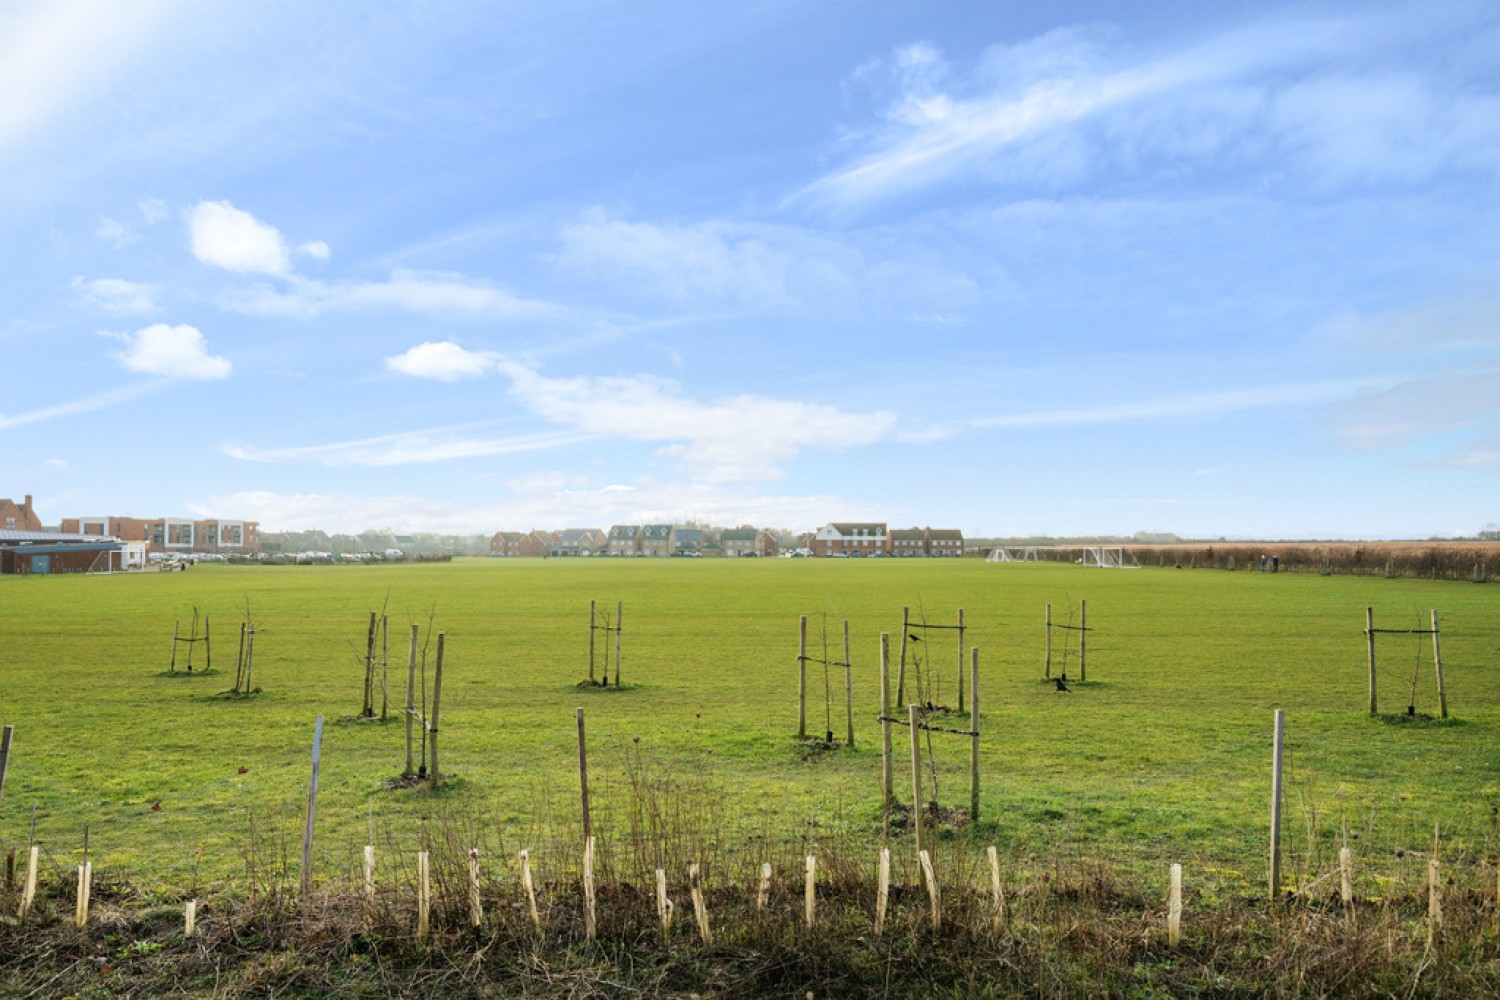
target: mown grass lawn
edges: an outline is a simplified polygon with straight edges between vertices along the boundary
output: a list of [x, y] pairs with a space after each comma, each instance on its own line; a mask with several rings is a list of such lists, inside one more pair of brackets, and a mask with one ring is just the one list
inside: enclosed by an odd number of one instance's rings
[[[197, 567], [186, 573], [104, 577], [0, 578], [0, 720], [17, 727], [13, 762], [0, 807], [0, 847], [24, 843], [35, 804], [38, 840], [57, 865], [75, 861], [87, 823], [96, 867], [172, 886], [229, 879], [243, 870], [247, 844], [296, 845], [306, 793], [314, 716], [327, 716], [318, 815], [318, 870], [349, 871], [373, 819], [382, 843], [414, 842], [423, 824], [467, 827], [508, 848], [578, 834], [576, 707], [586, 708], [595, 818], [604, 839], [624, 840], [645, 779], [717, 832], [715, 850], [766, 840], [756, 851], [788, 853], [829, 838], [878, 844], [881, 832], [877, 649], [881, 631], [898, 647], [902, 607], [929, 624], [952, 624], [965, 608], [968, 644], [981, 649], [983, 803], [980, 823], [944, 832], [952, 843], [997, 844], [1018, 864], [1042, 863], [1061, 852], [1146, 871], [1180, 859], [1250, 892], [1263, 884], [1273, 709], [1287, 710], [1287, 849], [1293, 873], [1326, 861], [1345, 822], [1373, 868], [1400, 870], [1397, 848], [1423, 848], [1439, 821], [1453, 856], [1492, 856], [1500, 843], [1500, 589], [1484, 585], [1301, 575], [1159, 569], [1102, 572], [1069, 565], [879, 560], [601, 560], [597, 559], [339, 567]], [[429, 622], [447, 635], [440, 740], [447, 790], [385, 788], [404, 763], [403, 703], [408, 625]], [[840, 659], [844, 619], [852, 631], [857, 747], [814, 753], [796, 740], [798, 615], [809, 615], [810, 657]], [[1381, 628], [1425, 628], [1429, 608], [1441, 610], [1450, 722], [1403, 721], [1415, 676], [1417, 712], [1437, 714], [1429, 636], [1380, 637], [1382, 720], [1367, 718], [1364, 607], [1372, 605]], [[1088, 601], [1088, 681], [1065, 694], [1042, 682], [1044, 605], [1059, 624], [1076, 623], [1079, 599]], [[589, 600], [605, 612], [624, 600], [623, 690], [586, 689]], [[389, 722], [359, 722], [367, 615], [385, 607], [390, 619]], [[195, 609], [212, 619], [214, 672], [167, 675], [174, 621], [187, 631]], [[959, 652], [953, 632], [930, 630], [920, 648], [933, 702], [954, 705]], [[943, 805], [967, 806], [967, 741], [933, 735]], [[810, 667], [809, 731], [844, 733], [842, 673], [829, 673], [832, 713], [826, 715], [824, 669]], [[256, 698], [230, 701], [239, 624], [247, 606], [256, 621]], [[906, 731], [896, 731], [898, 796], [909, 800]], [[1063, 668], [1065, 634], [1055, 634], [1054, 673]], [[1076, 645], [1065, 664], [1076, 678]]]

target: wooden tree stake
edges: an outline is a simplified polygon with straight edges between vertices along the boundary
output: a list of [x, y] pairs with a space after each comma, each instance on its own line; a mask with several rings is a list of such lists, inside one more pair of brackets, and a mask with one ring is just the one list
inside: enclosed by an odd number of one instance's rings
[[760, 871], [760, 877], [757, 894], [757, 911], [765, 911], [768, 902], [771, 885], [772, 867], [769, 862], [763, 862]]
[[440, 782], [438, 747], [439, 721], [439, 709], [443, 666], [444, 662], [445, 632], [440, 631], [437, 637], [436, 660], [434, 674], [430, 715], [427, 727], [429, 742], [431, 767], [430, 776], [431, 787], [437, 787]]
[[878, 866], [876, 912], [874, 930], [876, 936], [882, 935], [887, 915], [891, 864], [889, 848], [882, 848], [880, 852]]
[[1377, 713], [1376, 656], [1375, 639], [1376, 635], [1373, 624], [1373, 608], [1367, 606], [1366, 613], [1366, 627], [1368, 662], [1368, 711], [1371, 718], [1376, 717]]
[[[595, 655], [596, 639], [596, 601], [590, 600], [589, 653], [589, 670], [588, 679], [591, 685], [596, 682]], [[608, 673], [606, 665], [606, 677]]]
[[373, 911], [376, 895], [375, 873], [376, 869], [375, 848], [373, 844], [367, 844], [364, 849], [363, 884], [363, 892], [366, 911], [366, 927], [372, 926], [373, 921]]
[[852, 665], [849, 620], [844, 619], [844, 661], [846, 685], [846, 715], [847, 727], [846, 746], [853, 748], [855, 743], [853, 713], [852, 672]]
[[1052, 659], [1052, 627], [1051, 604], [1047, 602], [1045, 614], [1045, 652], [1044, 673], [1045, 679], [1051, 679], [1050, 671]]
[[1431, 626], [1439, 712], [1440, 718], [1446, 720], [1448, 715], [1441, 651], [1439, 627], [1439, 614], [1437, 609], [1431, 609]]
[[621, 680], [622, 636], [623, 601], [617, 601], [617, 608], [615, 626], [615, 674], [614, 678], [616, 687], [620, 686]]
[[799, 644], [798, 667], [799, 674], [798, 697], [798, 739], [806, 739], [807, 673], [807, 615], [801, 615], [799, 622]]
[[673, 905], [667, 894], [667, 884], [665, 871], [659, 867], [655, 872], [656, 882], [656, 901], [659, 925], [665, 943], [669, 937]]
[[957, 711], [961, 713], [965, 711], [965, 670], [966, 666], [964, 653], [965, 621], [963, 608], [958, 608], [957, 615], [958, 651], [957, 676]]
[[416, 713], [415, 696], [419, 625], [414, 622], [410, 627], [410, 638], [405, 710], [406, 720], [406, 758], [403, 776], [410, 777], [414, 772], [414, 740], [413, 727]]
[[1168, 947], [1177, 948], [1181, 943], [1182, 893], [1182, 867], [1180, 863], [1173, 863], [1170, 867], [1170, 880], [1168, 914]]
[[6, 724], [0, 734], [0, 803], [3, 803], [5, 780], [10, 760], [14, 726]]
[[470, 921], [471, 927], [477, 930], [481, 927], [483, 920], [483, 911], [481, 895], [479, 853], [477, 848], [471, 848], [469, 855], [469, 899]]
[[417, 894], [417, 919], [416, 936], [419, 941], [427, 938], [430, 928], [430, 870], [429, 851], [419, 851], [417, 857], [418, 879]]
[[577, 721], [580, 786], [582, 825], [584, 839], [592, 837], [589, 796], [584, 708], [580, 707], [576, 709]]
[[585, 840], [583, 856], [583, 869], [582, 873], [585, 913], [585, 922], [586, 938], [591, 941], [595, 939], [597, 931], [596, 899], [594, 877], [594, 850], [595, 840], [593, 836], [588, 836]]
[[1273, 903], [1279, 898], [1280, 886], [1280, 833], [1282, 802], [1282, 773], [1284, 730], [1284, 711], [1276, 708], [1274, 715], [1272, 784], [1270, 833], [1269, 896]]
[[1004, 921], [1004, 897], [1001, 882], [997, 848], [992, 845], [987, 848], [987, 857], [989, 864], [992, 899], [992, 926], [996, 934], [1003, 929]]
[[523, 888], [526, 894], [530, 918], [536, 931], [540, 933], [542, 929], [542, 925], [529, 860], [529, 852], [523, 848], [519, 853], [519, 857], [521, 868], [521, 877]]
[[896, 707], [904, 707], [906, 654], [910, 621], [909, 612], [909, 606], [903, 606], [903, 616], [900, 636], [899, 661], [896, 689]]
[[940, 888], [934, 872], [932, 861], [927, 851], [923, 850], [918, 853], [920, 866], [927, 885], [931, 908], [931, 920], [932, 928], [935, 932], [941, 928], [942, 916]]
[[18, 921], [25, 921], [33, 904], [37, 886], [39, 851], [39, 847], [34, 845], [29, 848], [27, 868], [23, 891], [17, 914]]
[[907, 705], [910, 733], [912, 796], [911, 816], [916, 850], [920, 856], [923, 851], [923, 806], [921, 782], [920, 733], [918, 709], [915, 704]]
[[321, 752], [321, 742], [324, 722], [324, 718], [321, 714], [316, 717], [313, 743], [311, 771], [302, 848], [301, 867], [301, 896], [305, 900], [310, 893], [312, 872], [311, 864]]
[[980, 814], [980, 744], [979, 649], [975, 647], [971, 650], [970, 715], [970, 754], [971, 786], [970, 819], [971, 823], [978, 821]]
[[879, 654], [880, 672], [880, 716], [882, 739], [882, 778], [883, 812], [888, 825], [890, 809], [894, 801], [893, 778], [893, 763], [890, 672], [890, 645], [888, 633], [881, 633]]
[[87, 924], [90, 902], [92, 862], [86, 859], [78, 868], [78, 876], [75, 913], [75, 927], [82, 929]]
[[196, 921], [197, 899], [192, 899], [185, 902], [184, 921], [184, 937], [189, 938], [194, 937], [196, 933]]
[[812, 855], [808, 855], [805, 860], [805, 882], [804, 907], [805, 925], [810, 930], [815, 926], [816, 918], [816, 858]]
[[1086, 668], [1087, 625], [1086, 618], [1086, 600], [1080, 600], [1079, 659], [1079, 682], [1087, 682]]
[[705, 946], [712, 946], [713, 938], [710, 927], [709, 918], [698, 864], [692, 863], [689, 869], [691, 896], [694, 906], [695, 917], [701, 940]]

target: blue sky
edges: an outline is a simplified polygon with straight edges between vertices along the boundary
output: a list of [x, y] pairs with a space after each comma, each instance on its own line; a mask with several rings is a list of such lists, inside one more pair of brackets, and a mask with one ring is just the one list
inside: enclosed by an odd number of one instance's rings
[[1170, 532], [1207, 537], [1415, 537], [1470, 533], [1500, 520], [1500, 16], [1493, 4], [910, 3], [342, 3], [25, 0], [0, 6], [0, 439], [5, 495], [33, 494], [44, 521], [100, 513], [259, 519], [264, 528], [470, 532], [685, 519], [809, 529], [832, 519], [957, 527], [972, 535]]

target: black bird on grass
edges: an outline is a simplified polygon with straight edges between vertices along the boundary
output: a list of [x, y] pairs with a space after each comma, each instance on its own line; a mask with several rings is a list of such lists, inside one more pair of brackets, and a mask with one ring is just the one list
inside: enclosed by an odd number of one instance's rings
[[908, 639], [914, 642], [921, 642], [922, 638], [915, 634], [909, 634]]
[[1054, 678], [1057, 692], [1070, 692], [1070, 688], [1067, 686], [1063, 677]]

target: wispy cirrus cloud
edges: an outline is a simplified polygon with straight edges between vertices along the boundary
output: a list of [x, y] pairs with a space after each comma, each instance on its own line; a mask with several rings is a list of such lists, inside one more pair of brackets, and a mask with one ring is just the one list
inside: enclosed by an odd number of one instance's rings
[[1388, 55], [1416, 37], [1439, 44], [1463, 37], [1484, 21], [1477, 8], [1447, 8], [1442, 18], [1396, 12], [1346, 17], [1270, 14], [1170, 51], [1133, 50], [1121, 34], [1094, 25], [1060, 29], [1016, 45], [998, 46], [962, 73], [931, 44], [908, 45], [859, 70], [852, 82], [855, 89], [874, 89], [886, 100], [878, 119], [852, 136], [850, 160], [801, 189], [792, 199], [851, 206], [960, 179], [985, 183], [1027, 182], [1055, 188], [1111, 171], [1130, 176], [1169, 170], [1208, 177], [1262, 169], [1294, 174], [1309, 186], [1424, 179], [1444, 169], [1493, 170], [1500, 160], [1500, 100], [1487, 80], [1467, 79], [1450, 65], [1391, 74]]
[[159, 290], [156, 286], [112, 278], [87, 280], [81, 277], [75, 277], [70, 285], [85, 304], [116, 315], [135, 315], [148, 314], [158, 310], [156, 298]]
[[476, 435], [475, 430], [486, 425], [463, 425], [401, 432], [345, 441], [313, 445], [266, 447], [243, 444], [224, 444], [220, 450], [230, 457], [258, 463], [296, 462], [314, 463], [332, 467], [390, 467], [513, 454], [567, 447], [592, 440], [594, 435], [568, 431], [559, 431], [499, 437]]
[[0, 412], [0, 431], [101, 410], [139, 398], [168, 384], [165, 380], [155, 380], [136, 384], [45, 407], [25, 413], [7, 415]]
[[222, 295], [218, 304], [231, 311], [251, 315], [312, 319], [327, 313], [390, 310], [456, 317], [504, 320], [540, 319], [558, 311], [550, 304], [517, 296], [482, 280], [445, 272], [425, 272], [397, 269], [384, 281], [321, 282], [291, 275], [280, 289], [261, 284]]
[[1265, 408], [1318, 405], [1324, 405], [1347, 399], [1356, 393], [1390, 384], [1388, 379], [1344, 379], [1290, 385], [1162, 397], [1109, 405], [1023, 412], [973, 419], [963, 426], [974, 429], [1019, 430], [1072, 426], [1108, 425], [1224, 415]]

